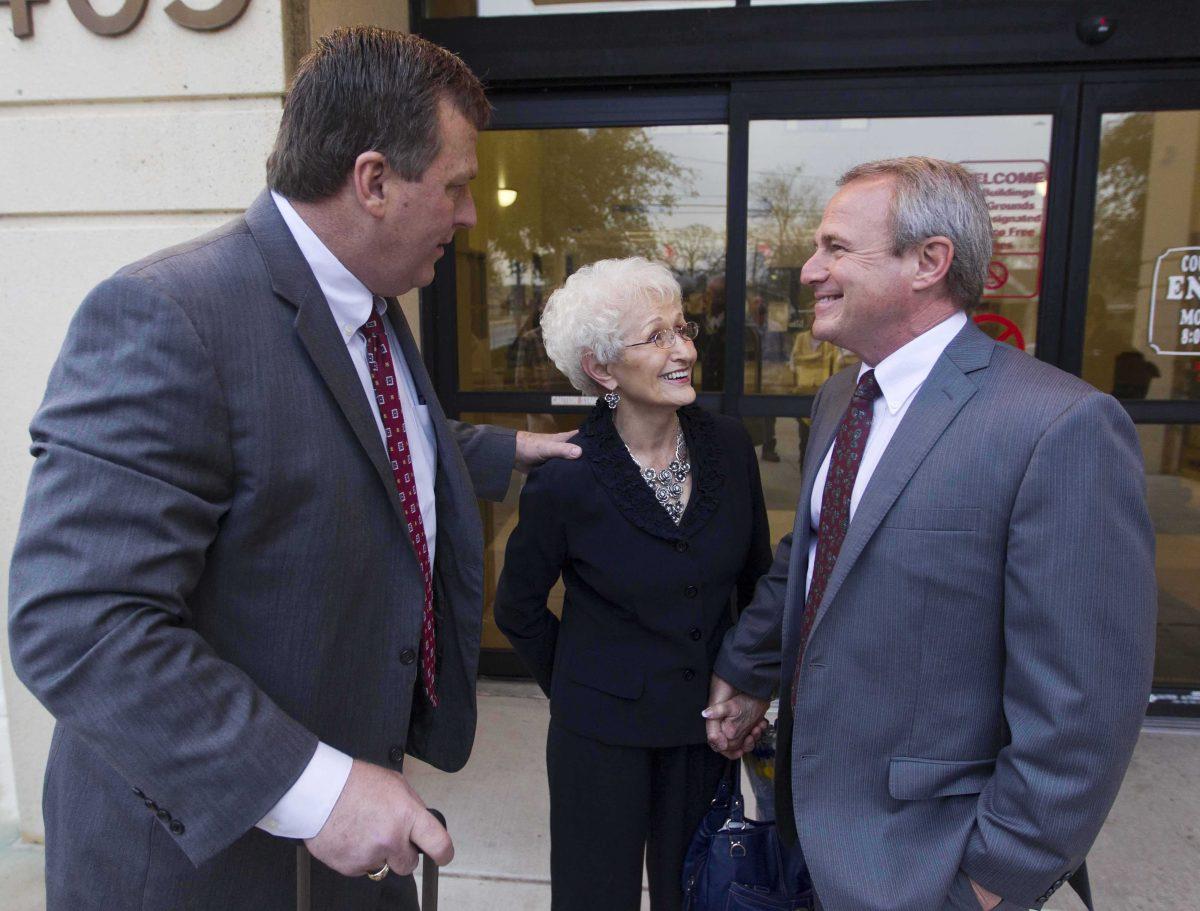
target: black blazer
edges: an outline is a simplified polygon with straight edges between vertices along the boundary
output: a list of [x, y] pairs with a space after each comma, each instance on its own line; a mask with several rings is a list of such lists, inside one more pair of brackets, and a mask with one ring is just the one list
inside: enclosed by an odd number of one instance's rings
[[[738, 421], [689, 406], [678, 411], [693, 468], [693, 490], [681, 524], [676, 526], [645, 484], [614, 427], [611, 413], [601, 402], [572, 439], [584, 449], [580, 460], [551, 460], [530, 473], [521, 496], [518, 525], [510, 537], [494, 609], [495, 620], [549, 698], [555, 722], [576, 733], [613, 744], [662, 748], [705, 741], [702, 711], [707, 702], [711, 671], [719, 646], [734, 617], [734, 595], [738, 609], [750, 600], [757, 579], [770, 565], [769, 530], [756, 457], [747, 433]], [[561, 623], [547, 608], [547, 595], [561, 574], [566, 591]]]

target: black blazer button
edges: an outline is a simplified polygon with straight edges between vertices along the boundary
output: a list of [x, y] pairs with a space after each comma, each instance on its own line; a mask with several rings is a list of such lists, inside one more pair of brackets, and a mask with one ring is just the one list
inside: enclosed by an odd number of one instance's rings
[[675, 550], [679, 553], [685, 553], [689, 550], [689, 545], [687, 541], [680, 540], [675, 543]]
[[131, 789], [138, 798], [145, 799], [146, 797], [145, 793], [139, 788], [135, 787]]
[[693, 627], [689, 632], [690, 638], [694, 641], [699, 641], [702, 637], [702, 631], [698, 628]]
[[695, 671], [690, 668], [684, 670], [683, 677], [685, 681], [690, 681], [694, 679], [695, 675]]
[[159, 809], [156, 814], [159, 819], [165, 822], [171, 820], [171, 814], [165, 809]]
[[689, 598], [695, 598], [698, 594], [699, 590], [697, 586], [693, 584], [689, 584], [685, 589], [685, 596]]
[[185, 827], [183, 823], [178, 820], [175, 820], [170, 823], [170, 831], [177, 836], [182, 836], [185, 831]]
[[144, 804], [147, 809], [154, 811], [158, 809], [157, 804], [151, 799], [148, 798], [144, 800]]
[[389, 750], [388, 757], [390, 762], [396, 765], [400, 765], [403, 761], [404, 755], [404, 749], [398, 746], [394, 746]]
[[415, 651], [409, 647], [401, 651], [399, 658], [403, 665], [410, 665], [415, 661], [416, 655]]

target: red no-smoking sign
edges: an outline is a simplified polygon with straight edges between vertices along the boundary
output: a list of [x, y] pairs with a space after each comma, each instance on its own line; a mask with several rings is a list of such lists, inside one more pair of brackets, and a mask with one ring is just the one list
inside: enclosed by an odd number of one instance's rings
[[981, 313], [974, 316], [974, 322], [986, 331], [990, 336], [998, 341], [1005, 342], [1018, 348], [1022, 351], [1026, 350], [1026, 344], [1022, 333], [1018, 325], [1010, 319], [1001, 315], [993, 313]]
[[985, 288], [989, 291], [996, 291], [1002, 288], [1008, 282], [1009, 272], [1007, 266], [1001, 262], [993, 260], [989, 264], [987, 278], [985, 281]]

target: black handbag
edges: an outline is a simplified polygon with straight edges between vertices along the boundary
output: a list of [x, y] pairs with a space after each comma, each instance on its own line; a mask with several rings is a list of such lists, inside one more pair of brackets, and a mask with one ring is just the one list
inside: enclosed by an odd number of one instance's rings
[[740, 780], [740, 763], [734, 760], [723, 777], [716, 793], [689, 846], [683, 866], [684, 911], [812, 911], [814, 904], [812, 888], [801, 853], [781, 843], [774, 821], [754, 821], [746, 818]]

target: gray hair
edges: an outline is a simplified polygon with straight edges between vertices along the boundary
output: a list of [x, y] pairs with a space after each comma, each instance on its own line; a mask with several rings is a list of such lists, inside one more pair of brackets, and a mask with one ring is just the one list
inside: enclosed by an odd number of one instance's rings
[[884, 176], [891, 179], [893, 191], [890, 207], [893, 253], [898, 256], [932, 236], [948, 237], [955, 247], [947, 278], [947, 286], [953, 300], [963, 309], [968, 311], [980, 305], [989, 262], [992, 254], [992, 225], [985, 196], [976, 178], [961, 165], [933, 158], [912, 156], [865, 163], [850, 169], [837, 181], [839, 187], [857, 180]]
[[567, 278], [566, 282], [549, 297], [540, 321], [544, 346], [550, 358], [576, 389], [588, 395], [599, 395], [604, 391], [582, 369], [582, 358], [590, 351], [601, 364], [617, 363], [623, 355], [625, 343], [622, 334], [622, 321], [628, 312], [639, 305], [681, 302], [681, 288], [667, 266], [639, 257], [630, 258], [601, 260], [583, 267]]

